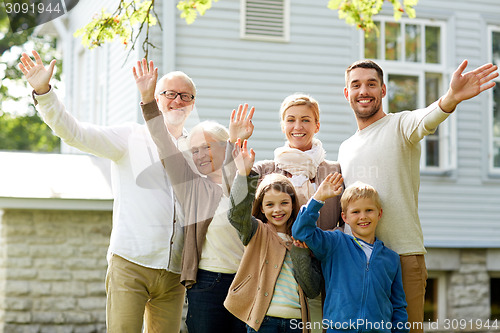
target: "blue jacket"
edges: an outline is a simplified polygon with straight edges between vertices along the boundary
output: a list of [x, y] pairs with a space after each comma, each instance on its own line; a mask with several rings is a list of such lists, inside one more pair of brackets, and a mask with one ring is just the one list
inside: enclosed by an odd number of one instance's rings
[[319, 211], [323, 204], [311, 198], [308, 204], [302, 207], [298, 216], [292, 227], [292, 233], [294, 238], [305, 242], [314, 254], [321, 262], [326, 288], [326, 296], [323, 312], [323, 327], [328, 328], [328, 332], [410, 332], [405, 326], [408, 318], [406, 310], [407, 305], [402, 283], [402, 276], [399, 255], [393, 251], [384, 246], [382, 241], [376, 239], [369, 262], [356, 239], [339, 231], [324, 231], [316, 227], [315, 223], [319, 216]]

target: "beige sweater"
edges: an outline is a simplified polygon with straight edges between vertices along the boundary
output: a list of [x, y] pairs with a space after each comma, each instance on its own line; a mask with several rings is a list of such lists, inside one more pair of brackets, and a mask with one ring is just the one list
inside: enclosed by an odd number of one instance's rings
[[198, 266], [207, 230], [222, 197], [223, 190], [229, 192], [229, 186], [236, 173], [235, 167], [231, 157], [231, 149], [226, 147], [226, 160], [223, 167], [223, 188], [205, 177], [200, 176], [192, 170], [188, 163], [173, 142], [164, 123], [164, 119], [155, 101], [141, 106], [146, 124], [157, 147], [159, 155], [169, 179], [172, 183], [175, 195], [183, 208], [185, 224], [184, 229], [184, 246], [182, 258], [181, 282], [189, 289], [196, 281]]

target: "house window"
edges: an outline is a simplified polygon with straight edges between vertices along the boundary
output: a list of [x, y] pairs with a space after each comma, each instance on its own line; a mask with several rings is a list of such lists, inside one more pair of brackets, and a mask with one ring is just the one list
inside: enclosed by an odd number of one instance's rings
[[500, 278], [491, 278], [490, 281], [490, 302], [491, 310], [490, 319], [495, 320], [500, 320]]
[[[384, 80], [387, 86], [387, 97], [383, 103], [385, 110], [391, 113], [407, 110], [413, 110], [423, 108], [437, 100], [444, 93], [445, 73], [443, 38], [444, 32], [444, 24], [422, 20], [402, 20], [395, 22], [388, 18], [376, 22], [377, 31], [373, 31], [364, 38], [363, 57], [375, 60], [384, 70]], [[421, 166], [423, 171], [446, 171], [453, 168], [454, 163], [452, 147], [451, 128], [448, 120], [439, 126], [435, 133], [427, 136], [421, 143], [422, 151]]]
[[424, 307], [424, 322], [433, 322], [437, 321], [437, 310], [438, 306], [437, 301], [438, 297], [437, 290], [438, 292], [437, 283], [437, 279], [433, 278], [428, 278], [426, 287]]
[[282, 42], [289, 42], [289, 15], [290, 0], [241, 0], [241, 38], [246, 39]]
[[446, 282], [447, 276], [445, 272], [436, 272], [429, 271], [428, 276], [425, 295], [424, 310], [424, 323], [440, 322], [447, 317], [446, 312], [446, 297], [447, 289]]
[[[491, 96], [490, 112], [491, 116], [490, 138], [490, 166], [495, 173], [500, 173], [500, 79], [496, 78], [496, 86], [492, 89]], [[500, 67], [500, 27], [495, 28], [490, 28], [491, 48], [490, 57], [491, 57], [490, 61]]]

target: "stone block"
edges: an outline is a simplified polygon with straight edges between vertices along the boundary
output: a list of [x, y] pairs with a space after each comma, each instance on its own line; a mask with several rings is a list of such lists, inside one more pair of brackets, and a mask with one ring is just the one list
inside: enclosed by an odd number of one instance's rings
[[32, 269], [20, 268], [10, 268], [6, 270], [6, 278], [10, 280], [32, 280], [36, 278], [38, 274], [37, 270], [33, 268]]
[[41, 312], [34, 312], [32, 315], [32, 319], [33, 323], [46, 324], [63, 324], [64, 322], [64, 317], [63, 313], [59, 312], [45, 311], [44, 312], [40, 311]]
[[39, 270], [38, 277], [39, 280], [44, 281], [67, 281], [71, 280], [72, 276], [71, 272], [64, 270], [46, 269], [42, 269], [44, 270]]
[[80, 325], [81, 324], [87, 324], [92, 323], [92, 318], [91, 314], [81, 311], [68, 311], [64, 312], [65, 321], [68, 323], [76, 324]]
[[39, 333], [71, 333], [75, 330], [74, 329], [73, 325], [43, 325], [45, 326], [41, 326]]
[[4, 323], [9, 324], [24, 324], [31, 323], [32, 319], [32, 317], [31, 313], [22, 311], [6, 311], [4, 317]]
[[24, 296], [29, 294], [30, 292], [30, 287], [28, 282], [26, 281], [17, 281], [7, 280], [5, 283], [6, 296]]
[[45, 282], [37, 280], [38, 281], [33, 281], [30, 286], [31, 286], [31, 296], [34, 297], [47, 296], [52, 294], [52, 283], [50, 282]]
[[106, 272], [106, 268], [94, 267], [91, 271], [90, 269], [84, 270], [72, 270], [73, 280], [76, 280], [88, 282], [100, 282], [100, 284], [104, 285], [105, 278]]
[[97, 310], [101, 309], [105, 310], [106, 306], [106, 297], [87, 297], [83, 298], [79, 298], [78, 301], [78, 307], [83, 310]]
[[4, 303], [4, 310], [7, 311], [28, 311], [32, 308], [33, 302], [31, 298], [23, 298], [18, 297], [14, 298], [5, 298]]
[[86, 296], [86, 292], [85, 283], [78, 281], [65, 281], [63, 282], [54, 282], [52, 289], [52, 296], [78, 297], [82, 297]]
[[92, 296], [99, 296], [106, 297], [105, 284], [103, 279], [102, 281], [98, 282], [87, 283], [87, 295]]
[[97, 258], [92, 258], [72, 257], [74, 258], [69, 258], [65, 260], [66, 267], [71, 270], [93, 269], [97, 268]]

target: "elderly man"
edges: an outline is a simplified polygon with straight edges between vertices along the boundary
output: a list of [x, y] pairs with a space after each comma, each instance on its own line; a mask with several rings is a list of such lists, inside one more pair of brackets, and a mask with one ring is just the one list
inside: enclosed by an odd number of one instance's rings
[[[112, 160], [111, 173], [114, 198], [113, 225], [108, 253], [108, 267], [106, 279], [106, 291], [107, 295], [106, 316], [108, 332], [141, 332], [144, 324], [146, 331], [163, 332], [179, 332], [185, 289], [179, 282], [183, 236], [171, 185], [159, 161], [156, 148], [145, 126], [135, 123], [112, 126], [98, 126], [77, 121], [64, 107], [49, 84], [55, 64], [54, 59], [46, 69], [37, 51], [33, 51], [35, 62], [25, 53], [21, 57], [19, 67], [34, 90], [33, 95], [37, 108], [44, 120], [64, 142], [82, 151]], [[185, 136], [184, 124], [194, 106], [196, 91], [193, 81], [183, 72], [171, 72], [159, 80], [155, 97], [164, 117], [164, 121], [174, 141], [181, 145]]]

